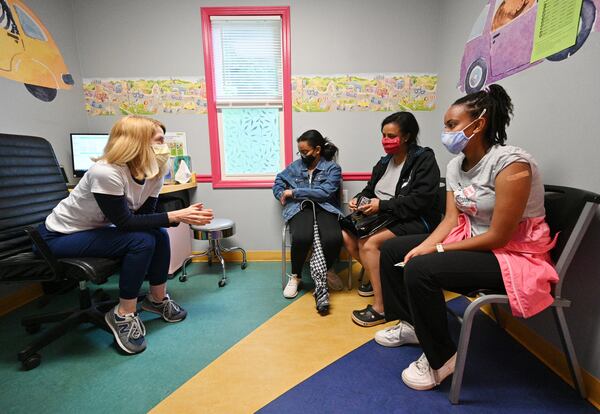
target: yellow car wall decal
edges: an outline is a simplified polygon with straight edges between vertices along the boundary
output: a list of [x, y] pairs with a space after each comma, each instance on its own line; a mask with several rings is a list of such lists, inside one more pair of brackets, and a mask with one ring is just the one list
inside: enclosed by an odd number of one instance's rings
[[20, 0], [0, 0], [0, 76], [22, 83], [31, 94], [42, 101], [49, 102], [55, 99], [58, 89], [71, 89], [74, 83], [73, 77], [69, 72], [58, 47], [47, 29], [33, 11]]

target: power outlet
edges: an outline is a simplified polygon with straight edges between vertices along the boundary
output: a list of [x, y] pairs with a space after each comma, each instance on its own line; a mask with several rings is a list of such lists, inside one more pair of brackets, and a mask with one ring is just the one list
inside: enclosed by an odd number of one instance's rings
[[342, 190], [342, 201], [345, 205], [346, 204], [349, 202], [348, 197], [348, 190]]

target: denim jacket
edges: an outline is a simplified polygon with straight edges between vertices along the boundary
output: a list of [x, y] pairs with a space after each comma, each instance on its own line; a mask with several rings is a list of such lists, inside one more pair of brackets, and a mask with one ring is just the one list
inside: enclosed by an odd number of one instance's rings
[[338, 215], [342, 214], [340, 210], [339, 190], [342, 178], [341, 173], [341, 167], [333, 161], [328, 161], [323, 158], [321, 158], [312, 173], [312, 179], [309, 180], [308, 170], [300, 158], [292, 163], [276, 176], [272, 190], [275, 197], [278, 201], [286, 189], [291, 189], [293, 193], [293, 198], [287, 198], [283, 210], [283, 217], [286, 222], [301, 210], [301, 201], [304, 199], [309, 199], [315, 202], [322, 208], [327, 211]]

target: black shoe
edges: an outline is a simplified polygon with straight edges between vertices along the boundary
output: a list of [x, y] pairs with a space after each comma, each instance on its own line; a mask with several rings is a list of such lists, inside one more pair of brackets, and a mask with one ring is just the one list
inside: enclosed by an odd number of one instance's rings
[[367, 305], [366, 309], [358, 310], [354, 310], [352, 313], [352, 320], [358, 325], [366, 327], [375, 326], [386, 322], [384, 315], [380, 314], [373, 309], [371, 305]]
[[373, 296], [374, 294], [372, 286], [370, 281], [366, 282], [368, 283], [361, 283], [361, 284], [358, 289], [358, 294], [361, 296], [366, 297]]

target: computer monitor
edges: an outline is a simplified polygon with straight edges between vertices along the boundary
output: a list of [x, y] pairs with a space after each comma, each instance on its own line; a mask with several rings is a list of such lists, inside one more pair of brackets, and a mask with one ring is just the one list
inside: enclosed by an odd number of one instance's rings
[[71, 136], [72, 164], [74, 177], [79, 178], [83, 176], [93, 163], [92, 159], [102, 155], [110, 134], [100, 133], [72, 133]]

